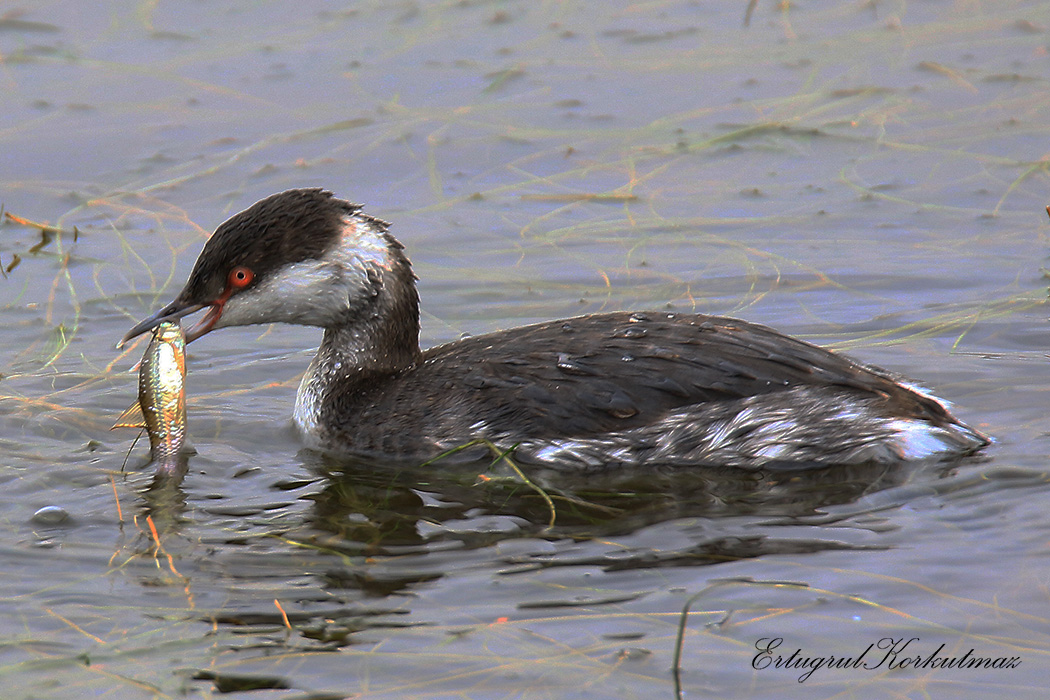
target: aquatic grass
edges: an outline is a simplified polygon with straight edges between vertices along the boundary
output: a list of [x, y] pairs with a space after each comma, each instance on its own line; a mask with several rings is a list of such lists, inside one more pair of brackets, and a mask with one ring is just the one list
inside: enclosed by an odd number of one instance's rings
[[[761, 586], [770, 586], [778, 588], [787, 587], [804, 589], [809, 587], [807, 583], [780, 581], [757, 581], [745, 579], [730, 579], [714, 580], [707, 586], [689, 597], [683, 605], [676, 634], [671, 666], [674, 683], [675, 697], [680, 699], [684, 697], [682, 683], [682, 657], [685, 633], [687, 628], [690, 609], [694, 603], [719, 587], [739, 584]], [[732, 612], [727, 612], [723, 618], [715, 624], [720, 626], [730, 622]]]
[[[424, 468], [474, 446], [483, 445], [493, 454], [494, 458], [489, 467], [493, 467], [502, 462], [507, 465], [520, 481], [534, 491], [541, 497], [548, 508], [550, 515], [547, 526], [548, 530], [554, 527], [557, 513], [553, 501], [546, 491], [528, 477], [511, 457], [519, 444], [513, 445], [505, 449], [499, 447], [489, 440], [484, 438], [477, 438], [445, 451], [420, 465], [420, 468]], [[490, 477], [480, 475], [479, 483], [484, 483], [494, 480]]]
[[[678, 308], [759, 316], [775, 308], [783, 326], [831, 336], [842, 349], [940, 341], [958, 354], [983, 350], [970, 333], [1039, 323], [1043, 290], [1011, 248], [1027, 248], [1035, 271], [1045, 237], [1028, 220], [1033, 199], [1045, 205], [1043, 164], [994, 141], [994, 133], [1045, 137], [1045, 83], [992, 81], [1003, 69], [988, 52], [1015, 60], [1045, 49], [1045, 32], [1017, 33], [1015, 23], [1045, 15], [1045, 5], [1006, 2], [994, 8], [830, 4], [732, 7], [733, 28], [751, 11], [750, 30], [718, 32], [685, 4], [635, 4], [597, 15], [588, 2], [495, 6], [447, 1], [402, 8], [372, 1], [357, 4], [349, 22], [340, 13], [253, 25], [253, 31], [214, 38], [173, 21], [160, 4], [137, 1], [103, 33], [80, 32], [64, 20], [1, 57], [12, 108], [40, 89], [58, 106], [136, 79], [145, 89], [99, 104], [103, 119], [56, 109], [21, 116], [3, 133], [23, 146], [58, 136], [72, 146], [58, 181], [49, 166], [12, 170], [4, 184], [38, 200], [17, 214], [80, 230], [29, 253], [42, 240], [4, 220], [2, 294], [6, 320], [0, 400], [8, 460], [9, 528], [4, 598], [15, 601], [0, 675], [10, 693], [161, 697], [216, 692], [214, 680], [193, 675], [278, 677], [300, 695], [339, 691], [386, 697], [608, 694], [672, 696], [674, 666], [688, 694], [790, 696], [797, 680], [748, 670], [757, 636], [788, 630], [806, 649], [827, 650], [869, 633], [933, 632], [991, 649], [1019, 648], [1033, 668], [1046, 657], [1045, 623], [1021, 589], [1038, 590], [1039, 567], [1023, 568], [1010, 582], [961, 593], [948, 578], [931, 587], [926, 566], [906, 562], [910, 546], [946, 552], [959, 545], [947, 532], [868, 559], [862, 552], [727, 559], [709, 569], [694, 548], [709, 527], [768, 539], [777, 518], [731, 504], [697, 511], [673, 502], [677, 519], [633, 520], [641, 494], [597, 494], [592, 505], [621, 504], [622, 514], [573, 507], [569, 494], [492, 483], [483, 499], [436, 478], [430, 489], [463, 505], [404, 512], [407, 544], [388, 532], [314, 531], [308, 506], [232, 516], [220, 509], [248, 499], [280, 503], [275, 476], [302, 468], [302, 457], [237, 440], [256, 397], [272, 386], [293, 391], [296, 380], [264, 371], [239, 375], [245, 344], [271, 341], [249, 333], [200, 349], [195, 396], [215, 420], [185, 491], [185, 520], [149, 534], [134, 473], [114, 481], [123, 448], [71, 460], [77, 438], [105, 437], [109, 406], [134, 399], [128, 356], [110, 349], [128, 323], [169, 299], [209, 229], [257, 194], [305, 183], [325, 185], [393, 219], [423, 278], [441, 286], [424, 304], [428, 325], [461, 331], [600, 308]], [[989, 261], [983, 284], [903, 294], [863, 285], [829, 255], [858, 242], [892, 219], [922, 238], [916, 260]], [[880, 510], [882, 531], [864, 516], [791, 526], [790, 544], [867, 534], [880, 546], [918, 518], [923, 530], [960, 514], [924, 491]], [[559, 518], [535, 556], [512, 556], [537, 530], [412, 540], [416, 519], [473, 518], [499, 510], [547, 522], [552, 502]], [[364, 576], [423, 572], [435, 576], [381, 595], [416, 627], [353, 626], [346, 611], [375, 594], [322, 576], [342, 566]], [[961, 692], [947, 676], [827, 676], [804, 695]], [[35, 538], [18, 519], [23, 501], [63, 499], [80, 510], [76, 527]], [[271, 61], [299, 74], [305, 45], [326, 89], [310, 95], [265, 78]], [[729, 571], [764, 581], [786, 576], [813, 587], [789, 590], [742, 581], [708, 590], [683, 614], [683, 602]], [[112, 36], [148, 37], [142, 31], [190, 35], [182, 47], [144, 43], [123, 60]], [[834, 325], [836, 310], [854, 302], [870, 310], [858, 325]], [[1029, 675], [999, 678], [1001, 692], [1038, 695]], [[667, 548], [664, 564], [637, 570], [641, 550]], [[101, 156], [115, 133], [137, 147], [116, 149], [123, 163]], [[255, 477], [228, 452], [229, 444], [251, 449]], [[628, 86], [639, 99], [602, 100], [608, 84]], [[69, 439], [44, 441], [33, 432], [56, 425], [70, 428]], [[478, 41], [471, 65], [456, 65], [457, 48]], [[331, 516], [369, 515], [364, 498]], [[1004, 490], [969, 488], [998, 508]], [[596, 514], [625, 523], [624, 535], [610, 534]], [[698, 86], [694, 101], [673, 101], [691, 82]], [[964, 43], [974, 58], [961, 66], [953, 52]], [[968, 556], [980, 526], [967, 518]], [[172, 575], [158, 541], [189, 582]], [[984, 479], [985, 466], [968, 464], [958, 470]], [[34, 28], [6, 23], [4, 39]], [[37, 42], [55, 45], [50, 57], [29, 50]], [[1012, 264], [1020, 269], [998, 283], [994, 272]], [[580, 107], [550, 107], [558, 100], [580, 97]], [[1012, 427], [997, 460], [1020, 438]], [[490, 24], [498, 8], [512, 21]], [[1037, 460], [1042, 443], [1023, 446]], [[694, 26], [695, 36], [664, 32]], [[116, 60], [89, 58], [100, 48]]]
[[[382, 645], [348, 645], [338, 652], [345, 670], [340, 691], [368, 693], [369, 697], [410, 697], [453, 686], [468, 697], [492, 691], [508, 673], [515, 675], [520, 693], [620, 686], [628, 693], [661, 690], [669, 694], [724, 687], [725, 668], [748, 668], [755, 653], [754, 641], [779, 629], [809, 630], [788, 643], [813, 653], [828, 652], [817, 629], [844, 628], [858, 634], [881, 632], [919, 636], [947, 634], [986, 653], [1017, 655], [1034, 664], [1050, 652], [1045, 639], [1038, 645], [966, 631], [966, 621], [980, 614], [980, 601], [950, 596], [961, 619], [950, 628], [905, 608], [801, 581], [749, 580], [745, 578], [713, 578], [687, 602], [704, 601], [703, 610], [633, 613], [616, 603], [522, 608], [509, 605], [502, 610], [489, 605], [474, 622], [385, 629]], [[323, 671], [333, 650], [322, 643], [313, 644], [295, 632], [311, 625], [288, 612], [273, 614], [275, 631], [283, 627], [287, 615], [293, 636], [283, 639], [258, 628], [269, 642], [260, 648], [237, 643], [239, 625], [222, 623], [213, 628], [171, 610], [160, 627], [103, 633], [88, 609], [79, 619], [65, 618], [84, 632], [83, 651], [0, 668], [0, 676], [15, 681], [18, 673], [71, 671], [70, 683], [85, 690], [116, 681], [146, 682], [164, 693], [171, 681], [155, 684], [133, 668], [160, 654], [180, 656], [183, 668], [196, 667], [231, 676], [265, 673], [301, 690], [334, 690], [335, 679]], [[846, 677], [856, 691], [884, 689], [886, 684], [924, 684], [932, 689], [951, 685], [951, 678], [934, 673], [918, 678], [911, 674], [857, 673], [827, 669], [816, 672], [807, 697], [836, 697], [835, 683]], [[805, 669], [796, 671], [769, 669], [751, 675], [751, 681], [789, 687]], [[210, 660], [199, 652], [199, 642], [206, 636], [225, 649], [221, 657]], [[1009, 609], [996, 609], [997, 614], [1039, 625], [1046, 619]], [[394, 675], [385, 670], [393, 665], [406, 672]], [[893, 584], [908, 587], [914, 582], [897, 580]], [[676, 661], [684, 673], [672, 673]], [[804, 567], [799, 573], [819, 574]]]
[[[80, 307], [72, 279], [69, 273], [70, 254], [63, 252], [63, 234], [70, 235], [61, 227], [35, 221], [4, 211], [3, 218], [25, 227], [39, 229], [42, 239], [27, 250], [27, 255], [35, 256], [53, 243], [56, 250], [55, 256], [60, 261], [59, 270], [53, 279], [48, 293], [45, 314], [45, 323], [52, 325], [55, 301], [58, 288], [61, 284], [68, 292], [72, 310], [72, 319], [68, 322], [63, 322], [55, 326], [46, 350], [46, 358], [39, 369], [45, 369], [52, 365], [62, 354], [69, 343], [76, 334], [79, 322]], [[80, 233], [74, 226], [71, 234], [75, 240]]]
[[[856, 92], [828, 90], [839, 78], [822, 79], [814, 68], [813, 78], [796, 94], [781, 98], [754, 100], [753, 107], [763, 118], [758, 124], [743, 124], [723, 134], [698, 140], [674, 141], [661, 137], [665, 129], [711, 116], [727, 109], [726, 104], [666, 115], [642, 127], [631, 129], [597, 127], [540, 128], [524, 123], [507, 123], [506, 118], [511, 112], [504, 104], [474, 104], [467, 110], [457, 108], [453, 110], [410, 108], [400, 105], [401, 118], [382, 130], [365, 134], [360, 140], [375, 147], [377, 135], [386, 136], [414, 125], [439, 124], [428, 136], [428, 167], [435, 190], [444, 200], [440, 206], [447, 208], [461, 200], [444, 197], [444, 188], [435, 178], [440, 148], [447, 130], [442, 124], [453, 124], [478, 131], [482, 140], [501, 134], [532, 141], [589, 140], [602, 146], [598, 165], [571, 167], [554, 175], [559, 179], [590, 175], [604, 169], [627, 171], [626, 180], [632, 188], [667, 175], [682, 158], [674, 157], [639, 177], [636, 172], [639, 161], [691, 155], [725, 144], [738, 144], [757, 137], [774, 137], [774, 143], [827, 137], [831, 132], [827, 129], [839, 122], [830, 120], [830, 112], [855, 110], [866, 101], [875, 101], [873, 109], [892, 112], [910, 108], [914, 111], [921, 106], [875, 87]], [[347, 129], [371, 127], [377, 121], [358, 118], [334, 120], [326, 124], [268, 136], [236, 151], [236, 158], [198, 171], [172, 177], [156, 177], [145, 187], [130, 187], [141, 195], [180, 183], [203, 179], [236, 165], [240, 159], [290, 141], [303, 141], [336, 135]], [[668, 70], [713, 59], [713, 53], [700, 50], [667, 63], [667, 56], [661, 56], [660, 63], [629, 58], [624, 62], [628, 69], [642, 75], [655, 69]], [[979, 20], [956, 18], [942, 24], [924, 24], [924, 36], [957, 36], [961, 32], [986, 32], [988, 16]], [[551, 175], [537, 176], [522, 167], [527, 162], [523, 159], [511, 164], [508, 171], [521, 177], [501, 188], [480, 190], [491, 198], [536, 184], [552, 184]], [[569, 197], [582, 203], [597, 198], [625, 198], [624, 203], [651, 203], [651, 198], [634, 194], [583, 193], [521, 194], [521, 198]], [[880, 29], [859, 33], [864, 50], [879, 51], [888, 43], [900, 40]], [[558, 217], [574, 210], [557, 210], [535, 219], [522, 229], [523, 235], [533, 229], [546, 230], [544, 216]], [[1023, 18], [1025, 12], [1019, 8], [995, 17], [996, 26], [1004, 27]], [[585, 239], [590, 233], [586, 226], [571, 224], [560, 233], [574, 240]], [[632, 222], [626, 233], [637, 238], [645, 225], [629, 207], [625, 212]], [[778, 55], [777, 60], [789, 61], [804, 54], [805, 46], [789, 43], [785, 55]], [[816, 23], [844, 13], [837, 11], [822, 11], [808, 17]], [[879, 139], [880, 144], [904, 148], [915, 147], [931, 153], [931, 146], [897, 143]], [[770, 290], [757, 290], [757, 297], [731, 308], [735, 311], [746, 308], [763, 298]], [[433, 41], [443, 35], [409, 32], [412, 41]], [[783, 18], [787, 38], [797, 42], [794, 32], [787, 30], [790, 13], [785, 7]], [[704, 220], [682, 221], [679, 226], [703, 229]], [[170, 274], [164, 281], [154, 281], [153, 288], [167, 288], [173, 279]], [[134, 263], [152, 275], [153, 266], [140, 259]], [[845, 38], [832, 37], [831, 42], [857, 41], [857, 32]], [[711, 218], [710, 224], [733, 224], [732, 218]], [[742, 55], [730, 55], [722, 59], [729, 65], [741, 60]], [[98, 64], [86, 62], [82, 66], [88, 70], [107, 70]], [[761, 223], [762, 219], [736, 219], [738, 225]], [[878, 114], [867, 115], [861, 111], [861, 123], [880, 118]], [[974, 117], [967, 109], [955, 112], [951, 117]], [[536, 153], [563, 148], [560, 144], [544, 149], [542, 143]], [[608, 294], [609, 273], [602, 269], [606, 284], [602, 294]], [[864, 134], [847, 135], [850, 140], [864, 142]], [[629, 146], [625, 149], [617, 144], [646, 143], [642, 148]], [[682, 296], [692, 301], [696, 298], [687, 287]], [[776, 217], [770, 220], [790, 225], [792, 220]], [[57, 345], [49, 359], [57, 358], [61, 351]], [[670, 283], [684, 282], [681, 278], [670, 277]], [[336, 150], [348, 148], [344, 142], [335, 146]], [[235, 51], [250, 50], [250, 45], [238, 47]], [[437, 15], [428, 12], [426, 17], [436, 20]], [[543, 235], [555, 235], [556, 227]], [[658, 136], [655, 148], [649, 141]], [[707, 68], [717, 68], [718, 64], [709, 64]], [[934, 67], [933, 74], [943, 73]], [[404, 51], [403, 45], [393, 51]]]
[[[259, 138], [190, 173], [182, 162], [142, 180], [129, 180], [127, 190], [135, 196], [161, 203], [155, 195], [174, 185], [203, 180], [239, 165], [243, 160], [285, 144], [336, 138], [328, 153], [360, 153], [356, 145], [376, 150], [383, 139], [414, 128], [432, 129], [427, 133], [426, 161], [433, 190], [444, 210], [464, 200], [447, 196], [439, 162], [451, 138], [450, 127], [472, 130], [478, 143], [509, 137], [537, 146], [527, 155], [512, 161], [501, 170], [515, 177], [499, 187], [476, 190], [489, 200], [512, 194], [531, 204], [565, 204], [533, 217], [519, 229], [521, 236], [552, 244], [559, 257], [585, 264], [587, 255], [567, 252], [559, 243], [602, 239], [601, 230], [626, 239], [625, 264], [643, 242], [666, 243], [667, 229], [681, 229], [675, 236], [699, 243], [705, 238], [684, 233], [708, 228], [776, 223], [789, 227], [804, 224], [808, 216], [702, 217], [673, 218], [657, 214], [653, 198], [643, 191], [648, 184], [672, 177], [682, 164], [726, 145], [781, 150], [830, 138], [866, 144], [872, 133], [856, 125], [878, 125], [880, 146], [968, 158], [972, 153], [885, 139], [886, 119], [903, 112], [923, 115], [923, 104], [876, 85], [860, 89], [837, 88], [843, 76], [823, 77], [819, 61], [799, 90], [788, 96], [756, 99], [747, 105], [759, 118], [756, 123], [724, 124], [719, 134], [672, 134], [668, 132], [738, 109], [725, 103], [667, 114], [639, 127], [534, 125], [523, 119], [514, 122], [514, 112], [507, 103], [482, 103], [452, 109], [412, 106], [394, 100], [385, 105], [398, 115], [388, 122], [367, 117], [341, 118]], [[756, 256], [776, 254], [733, 241], [736, 232], [714, 237], [731, 247], [740, 246], [739, 265], [751, 282], [747, 295], [725, 310], [734, 314], [759, 303], [778, 288], [782, 271], [775, 265], [769, 280], [763, 280], [754, 263]], [[695, 309], [699, 296], [689, 281], [679, 274], [664, 274], [665, 283], [646, 291], [631, 269], [631, 285], [641, 297], [680, 300]], [[600, 298], [598, 309], [613, 304], [614, 269], [595, 267], [600, 285], [546, 286], [549, 290]], [[567, 142], [594, 159], [585, 166], [570, 165], [550, 175], [533, 172], [529, 164], [562, 151]], [[658, 64], [628, 56], [623, 66], [641, 76], [656, 69], [671, 71], [714, 59], [711, 53], [700, 50], [667, 63], [665, 55]], [[75, 324], [56, 328], [54, 344], [45, 350], [44, 367], [56, 362], [78, 332]], [[623, 175], [622, 182], [612, 189], [581, 190], [571, 180], [588, 179], [605, 172]], [[924, 31], [955, 36], [961, 31], [985, 31], [986, 24], [953, 21], [924, 27]], [[623, 215], [580, 218], [578, 204], [624, 204]], [[811, 287], [829, 283], [851, 293], [864, 295], [821, 274], [816, 266], [781, 257], [782, 262], [817, 274]], [[844, 181], [863, 193], [904, 205], [913, 201], [876, 190], [845, 174]], [[963, 134], [967, 122], [986, 115], [976, 107], [963, 107], [948, 114]], [[878, 30], [863, 34], [863, 45], [875, 51], [899, 39]], [[56, 278], [49, 299], [48, 314], [53, 314], [57, 284], [65, 284], [73, 305], [77, 304], [65, 260], [65, 274]], [[100, 197], [70, 210], [67, 217], [101, 206], [113, 206], [119, 197]], [[168, 289], [174, 281], [174, 249], [167, 277], [150, 281], [150, 290]], [[775, 60], [788, 62], [805, 53], [805, 47], [791, 44]], [[155, 265], [136, 253], [129, 263], [153, 277]], [[95, 266], [93, 272], [100, 299], [109, 299], [108, 290], [99, 283], [105, 267]], [[953, 69], [922, 62], [915, 65], [937, 76]], [[994, 210], [998, 212], [1006, 198], [1029, 175], [1022, 175], [1008, 188]], [[995, 20], [1003, 26], [1021, 19], [1020, 9]], [[1017, 165], [993, 155], [974, 154], [990, 164]], [[85, 61], [81, 67], [92, 72], [109, 70], [102, 64]], [[577, 191], [548, 193], [526, 191], [537, 186]], [[492, 268], [491, 280], [504, 276], [499, 268]], [[577, 220], [558, 226], [558, 220], [568, 216]], [[420, 215], [431, 210], [422, 206], [410, 211]], [[185, 252], [195, 242], [183, 244], [177, 252]], [[415, 40], [435, 40], [415, 33]], [[1034, 102], [1017, 97], [1020, 106]], [[722, 263], [736, 264], [720, 254]], [[542, 279], [533, 286], [545, 289]], [[832, 16], [824, 12], [810, 18]], [[525, 72], [537, 67], [526, 63]]]
[[[681, 676], [685, 638], [692, 605], [720, 589], [737, 587], [793, 590], [805, 595], [799, 603], [783, 607], [753, 608], [749, 610], [726, 608], [720, 603], [717, 610], [706, 609], [700, 615], [712, 619], [704, 636], [734, 637], [732, 630], [758, 626], [760, 630], [769, 620], [784, 625], [783, 617], [812, 617], [823, 628], [829, 625], [858, 625], [859, 619], [871, 617], [861, 612], [866, 608], [878, 617], [875, 628], [883, 627], [883, 634], [899, 635], [902, 627], [908, 628], [904, 638], [913, 635], [922, 640], [930, 633], [947, 634], [958, 645], [978, 644], [986, 655], [1017, 655], [1018, 659], [1028, 652], [1040, 657], [1050, 656], [1050, 648], [1044, 643], [1039, 649], [1016, 643], [1009, 638], [969, 631], [966, 624], [948, 626], [903, 609], [860, 596], [813, 585], [804, 581], [753, 580], [749, 578], [710, 579], [709, 584], [686, 600], [681, 613], [673, 653], [673, 670], [676, 698], [685, 696]], [[906, 588], [917, 585], [927, 593], [957, 607], [958, 614], [981, 617], [980, 609], [989, 605], [980, 601], [946, 594], [934, 588], [901, 579], [894, 579], [894, 585]], [[786, 658], [794, 647], [822, 650], [810, 656], [826, 656], [829, 652], [838, 657], [851, 657], [851, 651], [845, 648], [830, 650], [820, 645], [817, 638], [799, 642], [797, 636], [782, 649]], [[873, 673], [866, 684], [862, 673], [850, 677], [855, 689], [892, 678], [891, 670], [887, 667], [880, 673]], [[1024, 624], [1037, 623], [1046, 619], [1009, 609], [1004, 615]], [[849, 617], [839, 617], [835, 612], [820, 609], [830, 604], [834, 607], [856, 608], [858, 612]], [[952, 686], [952, 681], [941, 679], [935, 674], [928, 674], [924, 683]], [[809, 669], [801, 666], [794, 671], [786, 670], [781, 672], [792, 679]], [[755, 647], [746, 648], [740, 650], [746, 656], [757, 658]], [[962, 652], [947, 651], [941, 656], [961, 656]], [[879, 574], [853, 571], [862, 578]], [[853, 657], [865, 648], [862, 642], [852, 653]], [[874, 621], [865, 619], [865, 629], [871, 629]], [[750, 635], [756, 638], [764, 632], [756, 631]], [[873, 657], [869, 662], [874, 667], [878, 659]], [[836, 601], [846, 606], [834, 606]], [[830, 668], [824, 674], [835, 673]], [[771, 663], [767, 668], [774, 673]], [[800, 629], [796, 623], [791, 629]]]
[[863, 333], [852, 339], [834, 341], [833, 348], [844, 350], [853, 348], [903, 344], [923, 339], [955, 335], [951, 348], [952, 352], [960, 351], [966, 335], [978, 322], [1006, 318], [1013, 315], [1048, 305], [1046, 295], [1041, 292], [1026, 291], [992, 300], [970, 309], [956, 309], [946, 312], [927, 316], [920, 320], [913, 321], [881, 331]]

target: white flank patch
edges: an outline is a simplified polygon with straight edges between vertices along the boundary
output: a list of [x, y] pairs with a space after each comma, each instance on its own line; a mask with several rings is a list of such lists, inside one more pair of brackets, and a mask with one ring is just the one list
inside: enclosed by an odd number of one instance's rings
[[538, 449], [535, 453], [535, 457], [539, 460], [544, 462], [557, 460], [565, 449], [559, 443], [555, 442]]
[[896, 435], [895, 443], [903, 458], [907, 460], [919, 460], [952, 450], [944, 438], [944, 430], [922, 421], [901, 419], [889, 421], [888, 426]]

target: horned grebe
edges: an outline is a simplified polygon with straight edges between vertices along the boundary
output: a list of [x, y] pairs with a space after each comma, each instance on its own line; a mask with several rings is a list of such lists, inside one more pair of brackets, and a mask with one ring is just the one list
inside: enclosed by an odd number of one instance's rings
[[773, 465], [829, 465], [945, 458], [973, 453], [989, 443], [988, 438], [954, 418], [940, 400], [886, 372], [756, 324], [725, 317], [663, 312], [598, 314], [541, 323], [463, 339], [421, 352], [416, 280], [401, 244], [388, 232], [388, 224], [321, 189], [295, 189], [269, 196], [223, 223], [207, 241], [183, 290], [172, 303], [134, 327], [121, 343], [158, 325], [207, 308], [199, 323], [187, 331], [188, 342], [221, 327], [278, 322], [322, 327], [324, 338], [299, 387], [293, 418], [307, 446], [329, 454], [419, 463], [476, 438], [484, 438], [526, 461], [579, 471], [648, 464], [704, 464], [751, 468]]

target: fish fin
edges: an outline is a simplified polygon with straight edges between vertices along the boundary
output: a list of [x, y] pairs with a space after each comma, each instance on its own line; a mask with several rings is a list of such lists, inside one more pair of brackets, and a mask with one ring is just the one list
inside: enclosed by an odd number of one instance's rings
[[110, 429], [123, 428], [146, 428], [145, 418], [140, 403], [136, 401], [120, 414], [114, 424]]

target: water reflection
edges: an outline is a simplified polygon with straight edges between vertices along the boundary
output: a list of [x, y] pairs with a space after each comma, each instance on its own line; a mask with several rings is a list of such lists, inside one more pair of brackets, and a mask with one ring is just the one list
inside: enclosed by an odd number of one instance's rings
[[[478, 479], [478, 473], [495, 474], [486, 462], [425, 471], [401, 469], [374, 463], [335, 463], [307, 450], [297, 456], [307, 475], [277, 478], [271, 485], [271, 499], [264, 505], [199, 506], [197, 520], [185, 490], [196, 491], [196, 470], [187, 484], [179, 479], [156, 479], [141, 492], [140, 521], [149, 515], [157, 531], [143, 536], [140, 555], [154, 557], [163, 553], [161, 580], [155, 570], [141, 580], [153, 589], [161, 583], [191, 592], [201, 601], [193, 617], [283, 649], [325, 651], [358, 644], [362, 630], [432, 624], [435, 614], [421, 593], [437, 585], [457, 591], [449, 600], [463, 605], [498, 580], [520, 592], [501, 603], [514, 610], [558, 608], [581, 609], [633, 600], [649, 592], [649, 586], [606, 587], [553, 589], [543, 583], [548, 575], [639, 570], [697, 568], [777, 554], [804, 554], [834, 550], [873, 550], [890, 546], [826, 526], [900, 505], [915, 497], [911, 482], [924, 489], [947, 488], [951, 480], [940, 478], [956, 465], [859, 466], [805, 470], [657, 469], [640, 473], [576, 476], [529, 473], [555, 503], [557, 519], [549, 528], [547, 503], [532, 487], [500, 478]], [[215, 607], [206, 604], [212, 579], [229, 582]]]
[[[655, 469], [625, 474], [592, 475], [530, 474], [552, 500], [556, 515], [554, 527], [548, 527], [549, 507], [543, 495], [522, 483], [502, 478], [478, 478], [488, 463], [420, 473], [389, 469], [375, 464], [333, 464], [315, 456], [313, 466], [327, 481], [314, 496], [309, 525], [343, 543], [344, 549], [374, 555], [403, 555], [453, 543], [468, 549], [484, 548], [506, 539], [531, 538], [583, 540], [625, 536], [646, 527], [674, 520], [690, 519], [796, 523], [822, 515], [826, 508], [851, 503], [863, 496], [900, 485], [920, 471], [923, 479], [935, 479], [952, 468], [952, 464], [891, 466], [871, 464], [816, 469], [747, 471], [728, 468]], [[728, 542], [715, 528], [712, 540], [688, 545], [682, 556], [697, 564], [771, 553], [801, 551], [798, 542], [774, 542], [763, 535]], [[641, 555], [632, 564], [639, 567], [664, 565], [677, 557], [667, 554], [658, 560]], [[801, 549], [840, 546], [824, 541]]]
[[[452, 550], [479, 550], [512, 540], [580, 542], [627, 538], [649, 527], [669, 527], [688, 534], [660, 547], [658, 555], [645, 546], [617, 552], [615, 558], [579, 556], [577, 551], [555, 553], [548, 557], [506, 558], [508, 565], [534, 567], [585, 563], [612, 569], [708, 564], [778, 553], [793, 553], [850, 547], [829, 537], [820, 527], [857, 513], [848, 505], [882, 492], [877, 509], [897, 507], [915, 495], [912, 488], [897, 488], [907, 483], [932, 487], [961, 463], [868, 464], [810, 469], [657, 468], [621, 473], [579, 475], [528, 470], [529, 486], [484, 462], [411, 470], [373, 462], [336, 462], [304, 449], [297, 457], [308, 476], [285, 477], [272, 482], [265, 504], [221, 502], [200, 507], [209, 519], [224, 516], [237, 523], [236, 531], [222, 543], [236, 546], [260, 537], [288, 537], [287, 541], [353, 561], [350, 567], [338, 567], [323, 575], [325, 587], [356, 588], [371, 595], [385, 596], [439, 575], [428, 567], [421, 571], [407, 564], [408, 558]], [[157, 474], [141, 493], [140, 518], [150, 517], [161, 535], [180, 535], [191, 519], [183, 478], [189, 465], [184, 457], [176, 475]], [[368, 564], [388, 558], [400, 559], [396, 574], [378, 577]], [[778, 536], [789, 526], [801, 526], [788, 537]], [[685, 527], [683, 523], [702, 523], [703, 527]]]
[[149, 516], [162, 532], [176, 527], [178, 523], [183, 521], [187, 505], [186, 495], [182, 487], [183, 480], [187, 472], [189, 455], [184, 453], [178, 455], [173, 469], [159, 469], [148, 486], [142, 491], [143, 503], [141, 514], [144, 518]]

